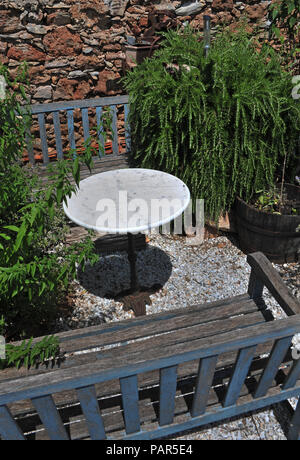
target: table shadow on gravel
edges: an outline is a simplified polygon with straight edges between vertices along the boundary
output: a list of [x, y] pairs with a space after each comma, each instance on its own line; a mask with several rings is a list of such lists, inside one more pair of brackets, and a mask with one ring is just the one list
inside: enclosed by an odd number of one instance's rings
[[[117, 301], [122, 301], [121, 299], [130, 287], [130, 268], [127, 251], [119, 251], [111, 253], [101, 254], [98, 262], [92, 266], [87, 264], [84, 271], [80, 268], [78, 270], [78, 280], [83, 288], [93, 295], [104, 298], [113, 299]], [[138, 279], [142, 291], [146, 292], [150, 295], [156, 292], [162, 288], [171, 276], [172, 270], [172, 264], [169, 256], [162, 250], [149, 244], [146, 249], [136, 251], [137, 258], [136, 263]]]

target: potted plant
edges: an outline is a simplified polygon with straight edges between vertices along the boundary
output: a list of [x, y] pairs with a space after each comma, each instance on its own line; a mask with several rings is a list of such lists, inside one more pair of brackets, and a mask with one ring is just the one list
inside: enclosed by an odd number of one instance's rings
[[291, 76], [281, 68], [276, 53], [266, 44], [258, 51], [257, 42], [244, 31], [240, 29], [235, 32], [224, 30], [217, 34], [206, 58], [202, 36], [187, 27], [183, 30], [166, 32], [160, 48], [155, 53], [153, 59], [146, 59], [124, 78], [130, 101], [130, 119], [132, 139], [132, 163], [137, 166], [162, 170], [177, 176], [186, 183], [190, 190], [194, 202], [200, 198], [204, 199], [206, 220], [218, 223], [220, 217], [232, 209], [237, 196], [248, 204], [257, 190], [266, 190], [274, 184], [280, 165], [284, 163], [288, 178], [293, 178], [292, 173], [296, 162], [295, 151], [299, 135], [300, 106], [291, 96], [293, 85]]
[[[285, 182], [288, 155], [292, 153], [291, 149], [286, 148], [282, 164], [281, 180], [275, 185], [263, 190], [258, 190], [247, 203], [239, 197], [236, 202], [236, 223], [241, 247], [245, 252], [262, 251], [272, 261], [276, 263], [300, 261], [300, 178], [294, 175], [300, 171], [300, 163], [293, 169], [288, 179], [297, 182], [297, 185]], [[271, 30], [270, 30], [272, 38], [281, 42], [280, 54], [284, 67], [292, 70], [297, 67], [296, 53], [297, 31], [297, 19], [298, 9], [292, 0], [276, 1], [269, 5], [270, 18], [272, 19]], [[283, 92], [283, 96], [290, 96], [291, 101], [294, 90], [289, 94]], [[290, 110], [294, 110], [295, 104], [291, 104]], [[295, 147], [295, 152], [299, 147], [299, 142]]]
[[251, 200], [247, 203], [240, 198], [237, 198], [235, 211], [236, 221], [236, 225], [239, 237], [240, 246], [244, 252], [248, 253], [259, 251], [263, 252], [272, 262], [276, 263], [295, 262], [300, 260], [300, 187], [296, 185], [286, 183], [282, 180], [281, 184], [272, 187], [267, 190], [258, 190]]
[[144, 59], [152, 56], [154, 51], [159, 48], [158, 42], [161, 37], [153, 37], [155, 36], [136, 38], [131, 36], [127, 36], [127, 43], [125, 46], [125, 64], [127, 69], [129, 70], [135, 67], [136, 65], [141, 64]]

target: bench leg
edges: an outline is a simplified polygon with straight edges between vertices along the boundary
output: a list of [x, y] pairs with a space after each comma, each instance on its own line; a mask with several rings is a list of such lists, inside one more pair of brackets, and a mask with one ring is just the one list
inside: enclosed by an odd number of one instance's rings
[[300, 440], [300, 397], [299, 397], [296, 409], [292, 418], [290, 428], [288, 434], [288, 440]]
[[250, 298], [254, 299], [261, 298], [263, 293], [264, 284], [262, 282], [256, 275], [253, 269], [252, 268], [250, 275], [248, 287], [248, 293], [250, 297]]

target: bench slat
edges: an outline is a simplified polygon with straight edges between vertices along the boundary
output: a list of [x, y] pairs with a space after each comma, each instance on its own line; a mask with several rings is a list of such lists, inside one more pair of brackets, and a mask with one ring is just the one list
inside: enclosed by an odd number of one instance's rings
[[175, 399], [177, 383], [177, 365], [164, 368], [160, 368], [160, 394], [159, 425], [162, 426], [172, 423], [174, 417], [175, 405]]
[[115, 155], [115, 156], [119, 154], [118, 135], [117, 126], [117, 109], [116, 105], [113, 105], [112, 108], [112, 143], [113, 155]]
[[191, 416], [194, 417], [198, 416], [205, 412], [206, 407], [209, 395], [210, 389], [214, 375], [218, 359], [218, 355], [207, 358], [204, 358], [200, 360], [198, 373], [191, 411]]
[[[208, 321], [212, 310], [218, 315], [218, 309], [231, 306], [233, 311], [241, 306], [245, 311], [250, 312], [257, 311], [258, 308], [254, 302], [247, 295], [241, 295], [208, 303], [203, 303], [185, 307], [174, 310], [165, 311], [140, 318], [132, 318], [113, 323], [106, 323], [99, 325], [85, 328], [62, 332], [57, 335], [62, 343], [84, 338], [92, 337], [96, 335], [108, 332], [113, 332], [116, 334], [136, 328], [136, 332], [139, 330], [143, 332], [145, 328], [152, 327], [152, 325], [162, 324], [165, 325], [169, 324], [168, 328], [164, 326], [161, 327], [161, 332], [164, 332], [173, 328], [177, 318], [181, 318], [186, 315], [189, 318], [190, 313], [197, 312], [198, 316], [204, 312], [207, 315]], [[15, 344], [22, 343], [20, 342], [16, 342]]]
[[125, 133], [126, 151], [127, 153], [131, 151], [131, 134], [129, 120], [129, 104], [124, 104], [124, 110], [125, 128]]
[[[84, 164], [80, 164], [80, 181], [92, 175], [110, 170], [126, 168], [128, 167], [128, 157], [123, 154], [116, 157], [112, 155], [108, 155], [105, 157], [99, 158], [94, 155], [93, 160], [94, 165], [90, 171], [88, 167]], [[49, 180], [49, 172], [44, 165], [36, 164], [35, 169], [41, 180], [43, 185], [50, 181]], [[71, 183], [74, 183], [74, 179], [71, 173], [67, 175], [67, 176]]]
[[9, 410], [6, 406], [0, 406], [0, 434], [2, 439], [5, 440], [25, 440], [25, 438], [21, 430], [12, 416]]
[[51, 395], [41, 396], [43, 397], [32, 398], [32, 402], [37, 411], [42, 422], [47, 430], [49, 435], [52, 440], [69, 440], [69, 437], [63, 424], [52, 397]]
[[256, 389], [254, 397], [257, 398], [264, 396], [270, 386], [273, 379], [278, 371], [279, 366], [283, 360], [286, 353], [290, 345], [293, 336], [289, 336], [276, 340], [270, 356], [268, 362]]
[[67, 110], [67, 116], [68, 132], [70, 147], [70, 148], [73, 152], [73, 157], [76, 157], [76, 144], [75, 140], [74, 121], [74, 117], [73, 110]]
[[34, 152], [33, 145], [33, 141], [31, 133], [29, 126], [26, 131], [25, 138], [25, 140], [27, 148], [27, 152], [29, 160], [29, 161], [33, 166], [35, 163]]
[[81, 109], [81, 110], [83, 126], [84, 140], [86, 142], [87, 142], [90, 136], [89, 118], [88, 113], [88, 108], [85, 108]]
[[[258, 327], [265, 322], [260, 312], [255, 312], [247, 315], [230, 318], [221, 319], [217, 321], [208, 323], [196, 324], [190, 327], [173, 330], [166, 334], [157, 335], [144, 340], [127, 344], [123, 344], [118, 349], [118, 359], [126, 359], [127, 356], [143, 354], [145, 360], [150, 359], [163, 351], [166, 346], [170, 351], [173, 346], [177, 353], [184, 353], [185, 350], [190, 347], [193, 340], [203, 340], [216, 339], [223, 333], [232, 333], [239, 329], [241, 331], [255, 325]], [[114, 348], [109, 348], [98, 353], [98, 358], [103, 360], [108, 358], [112, 359], [115, 354]]]
[[300, 376], [300, 359], [299, 359], [295, 361], [294, 361], [293, 365], [284, 383], [282, 388], [285, 389], [287, 389], [293, 387], [296, 383]]
[[[32, 114], [47, 113], [57, 111], [67, 110], [71, 110], [85, 108], [92, 108], [96, 107], [127, 104], [129, 99], [128, 95], [123, 95], [121, 96], [103, 97], [81, 100], [63, 101], [54, 103], [38, 104], [30, 105], [29, 109]], [[28, 110], [29, 107], [25, 107], [24, 111]]]
[[251, 298], [254, 299], [258, 299], [262, 297], [264, 285], [262, 281], [258, 278], [254, 270], [255, 269], [251, 269], [248, 286], [248, 292]]
[[138, 386], [138, 382], [137, 375], [133, 375], [128, 377], [120, 379], [120, 384], [122, 395], [122, 403], [124, 411], [125, 428], [127, 434], [138, 432], [140, 429], [139, 404]]
[[297, 299], [291, 295], [289, 290], [282, 280], [281, 276], [279, 274], [273, 267], [271, 263], [263, 253], [258, 252], [256, 253], [250, 254], [246, 257], [249, 264], [255, 272], [256, 275], [273, 296], [283, 309], [287, 315], [294, 315], [300, 313], [300, 305]]
[[54, 130], [56, 143], [57, 157], [58, 159], [62, 159], [63, 157], [63, 151], [61, 134], [60, 121], [60, 119], [59, 112], [53, 112], [52, 117], [53, 115]]
[[97, 128], [97, 132], [99, 143], [99, 157], [103, 157], [104, 155], [104, 150], [105, 142], [103, 134], [104, 130], [103, 131], [102, 120], [102, 107], [96, 107], [96, 114]]
[[[234, 303], [209, 309], [201, 309], [201, 305], [178, 310], [177, 313], [172, 311], [153, 317], [147, 315], [144, 320], [137, 321], [131, 320], [123, 324], [118, 323], [107, 325], [103, 328], [96, 328], [87, 335], [84, 331], [78, 330], [72, 341], [72, 336], [68, 335], [61, 337], [60, 342], [63, 349], [67, 352], [73, 352], [96, 346], [112, 345], [112, 344], [126, 341], [174, 331], [179, 331], [184, 332], [187, 327], [200, 326], [204, 336], [211, 335], [215, 331], [224, 331], [226, 327], [228, 328], [229, 322], [224, 322], [236, 314], [235, 319], [232, 319], [232, 325], [242, 324], [246, 325], [251, 323], [252, 318], [251, 314], [256, 315], [252, 317], [258, 321], [264, 321], [262, 314], [257, 311], [257, 307], [251, 300], [246, 302]], [[194, 332], [193, 328], [190, 333]]]
[[256, 349], [256, 345], [255, 345], [240, 350], [238, 356], [235, 366], [234, 371], [227, 389], [226, 396], [222, 406], [226, 407], [234, 404], [238, 398], [242, 386], [248, 373], [253, 357], [254, 359]]
[[76, 390], [77, 392], [81, 407], [85, 416], [89, 432], [92, 440], [102, 440], [106, 439], [106, 436], [103, 421], [100, 413], [99, 406], [96, 395], [95, 387], [93, 385], [91, 386], [84, 387]]
[[45, 121], [45, 116], [42, 112], [41, 114], [38, 114], [38, 120], [40, 132], [40, 136], [42, 147], [43, 160], [44, 164], [48, 164], [49, 163], [48, 146], [47, 141], [47, 137]]
[[300, 440], [300, 399], [299, 397], [298, 401], [291, 423], [287, 438], [289, 440]]

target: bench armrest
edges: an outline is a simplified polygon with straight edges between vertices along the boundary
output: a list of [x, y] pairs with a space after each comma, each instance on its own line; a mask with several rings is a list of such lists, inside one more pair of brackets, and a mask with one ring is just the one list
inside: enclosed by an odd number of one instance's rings
[[271, 263], [264, 254], [260, 252], [258, 252], [247, 255], [247, 261], [252, 268], [250, 278], [248, 292], [251, 298], [261, 297], [263, 288], [265, 285], [269, 291], [288, 316], [300, 313], [300, 305], [296, 298], [292, 296], [289, 290], [278, 273], [273, 267]]

